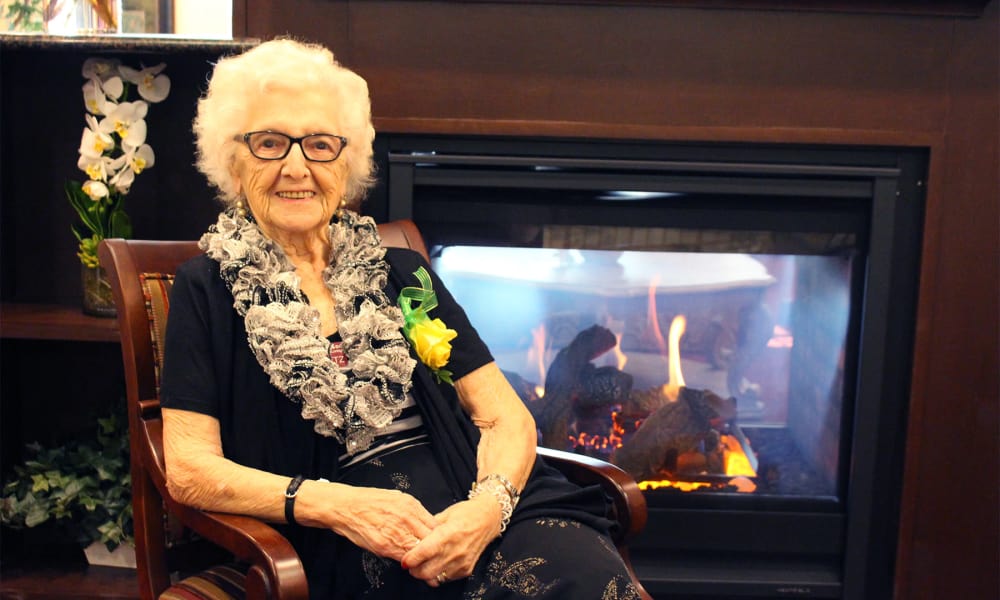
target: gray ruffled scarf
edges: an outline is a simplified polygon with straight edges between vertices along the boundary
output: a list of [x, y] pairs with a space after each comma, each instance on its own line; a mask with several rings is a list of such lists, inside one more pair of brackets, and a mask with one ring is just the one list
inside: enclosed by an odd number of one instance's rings
[[376, 434], [399, 414], [416, 364], [401, 331], [404, 324], [402, 312], [384, 293], [388, 271], [375, 222], [345, 209], [329, 227], [330, 262], [322, 277], [333, 296], [343, 350], [351, 367], [342, 371], [330, 358], [330, 342], [321, 335], [319, 312], [308, 304], [294, 267], [279, 245], [265, 236], [254, 221], [230, 211], [224, 211], [200, 241], [200, 247], [220, 265], [221, 276], [234, 297], [234, 308], [244, 319], [250, 348], [270, 379], [271, 384], [293, 401], [301, 402], [301, 417], [314, 421], [315, 432], [341, 441], [350, 455], [369, 448]]

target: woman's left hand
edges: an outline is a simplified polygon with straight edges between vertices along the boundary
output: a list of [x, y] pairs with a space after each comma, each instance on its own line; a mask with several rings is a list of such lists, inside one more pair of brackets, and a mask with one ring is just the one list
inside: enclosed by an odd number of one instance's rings
[[403, 556], [401, 564], [414, 577], [423, 580], [433, 588], [445, 582], [464, 578], [469, 576], [487, 545], [495, 539], [500, 531], [501, 512], [499, 503], [489, 495], [482, 495], [473, 499], [459, 502], [436, 515], [439, 525], [413, 548]]

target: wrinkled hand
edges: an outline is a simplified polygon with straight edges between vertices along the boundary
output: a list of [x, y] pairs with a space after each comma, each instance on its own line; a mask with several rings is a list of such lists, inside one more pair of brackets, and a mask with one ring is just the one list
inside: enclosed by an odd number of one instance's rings
[[440, 586], [437, 575], [444, 573], [448, 581], [469, 577], [485, 547], [499, 535], [501, 511], [499, 504], [490, 495], [482, 495], [473, 499], [456, 503], [435, 516], [439, 525], [401, 558], [401, 564], [414, 577], [423, 580], [432, 587]]
[[417, 499], [410, 495], [397, 490], [387, 490], [375, 488], [359, 487], [355, 489], [356, 495], [346, 508], [344, 522], [336, 531], [356, 545], [377, 555], [398, 561], [421, 540], [427, 537], [440, 521], [429, 513]]

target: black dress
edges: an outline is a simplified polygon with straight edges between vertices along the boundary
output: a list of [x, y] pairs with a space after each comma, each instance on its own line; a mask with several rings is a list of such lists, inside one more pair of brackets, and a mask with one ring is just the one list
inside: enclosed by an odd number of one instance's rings
[[[413, 393], [430, 440], [341, 471], [337, 461], [344, 447], [333, 438], [321, 436], [299, 414], [300, 406], [273, 387], [248, 346], [243, 320], [232, 307], [233, 298], [219, 274], [218, 263], [202, 255], [181, 266], [173, 285], [161, 380], [161, 399], [163, 407], [193, 411], [218, 418], [224, 456], [239, 464], [290, 477], [295, 475], [405, 491], [422, 501], [432, 514], [465, 497], [475, 478], [478, 432], [459, 405], [453, 386], [438, 383], [419, 361], [413, 376]], [[328, 529], [278, 525], [297, 551], [305, 567], [312, 598], [458, 598], [475, 599], [522, 598], [609, 599], [638, 597], [625, 568], [608, 536], [607, 501], [598, 488], [579, 488], [538, 459], [506, 532], [486, 548], [472, 576], [434, 589], [413, 578], [396, 563], [357, 548]], [[432, 280], [440, 305], [431, 313], [458, 332], [448, 366], [456, 380], [493, 359], [462, 310], [433, 272]], [[412, 274], [420, 266], [431, 269], [419, 254], [405, 249], [388, 249], [386, 259], [391, 268], [387, 296], [395, 299], [401, 287], [418, 284]]]

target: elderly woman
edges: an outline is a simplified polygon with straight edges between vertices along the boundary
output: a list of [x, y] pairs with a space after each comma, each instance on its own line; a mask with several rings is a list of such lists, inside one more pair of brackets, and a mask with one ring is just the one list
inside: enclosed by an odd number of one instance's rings
[[373, 180], [371, 107], [364, 79], [339, 65], [326, 48], [276, 39], [217, 64], [195, 120], [199, 167], [220, 193], [226, 207], [200, 242], [205, 253], [179, 268], [172, 294], [161, 387], [168, 485], [177, 500], [203, 509], [251, 515], [276, 523], [300, 553], [314, 598], [633, 598], [637, 593], [606, 532], [605, 499], [597, 489], [575, 487], [535, 457], [535, 424], [462, 311], [421, 257], [413, 251], [381, 248], [375, 223], [355, 212]]

